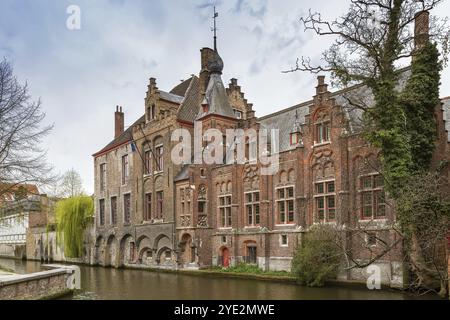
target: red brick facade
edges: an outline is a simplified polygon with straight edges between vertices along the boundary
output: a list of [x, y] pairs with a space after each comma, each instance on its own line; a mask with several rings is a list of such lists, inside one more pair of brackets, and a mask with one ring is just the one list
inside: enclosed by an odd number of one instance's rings
[[[94, 155], [96, 172], [97, 260], [101, 264], [118, 266], [127, 263], [166, 267], [196, 268], [217, 265], [227, 266], [242, 262], [253, 263], [266, 270], [289, 270], [295, 250], [301, 245], [304, 235], [313, 224], [322, 223], [339, 226], [345, 236], [343, 244], [355, 260], [369, 260], [381, 250], [370, 235], [396, 246], [375, 263], [381, 267], [383, 282], [400, 287], [403, 282], [402, 245], [392, 228], [395, 218], [392, 202], [384, 195], [382, 180], [379, 176], [378, 153], [362, 139], [359, 128], [361, 115], [344, 104], [346, 94], [370, 94], [365, 87], [357, 86], [352, 89], [333, 93], [329, 92], [324, 77], [320, 77], [312, 100], [261, 118], [256, 118], [253, 106], [246, 100], [235, 78], [225, 90], [227, 101], [221, 106], [208, 105], [212, 100], [205, 100], [212, 81], [218, 82], [219, 90], [222, 85], [220, 78], [208, 69], [208, 61], [215, 58], [213, 50], [205, 48], [202, 52], [201, 72], [198, 78], [194, 76], [168, 93], [157, 89], [155, 79], [151, 79], [145, 105], [145, 116], [118, 137], [102, 151]], [[225, 133], [227, 129], [280, 129], [280, 141], [271, 141], [270, 149], [278, 148], [280, 152], [279, 169], [275, 175], [260, 175], [260, 161], [249, 161], [243, 165], [175, 165], [171, 160], [171, 150], [177, 144], [171, 140], [172, 131], [179, 128], [187, 128], [193, 133], [195, 120], [201, 121], [203, 132], [213, 127]], [[447, 123], [445, 117], [449, 114], [450, 106], [445, 99], [436, 109], [439, 137], [436, 143], [435, 163], [449, 158]], [[126, 184], [120, 183], [123, 173], [118, 164], [125, 153], [130, 155], [130, 172]], [[125, 193], [131, 194], [131, 217], [129, 222], [124, 223], [122, 198]], [[366, 279], [365, 270], [341, 272], [340, 279]], [[118, 221], [114, 224], [110, 222], [111, 196], [119, 200]], [[158, 146], [164, 146], [162, 171], [158, 169]], [[360, 225], [366, 228], [364, 237], [351, 236]], [[106, 183], [101, 176], [100, 164], [107, 164]], [[100, 201], [107, 206], [101, 210], [108, 213], [100, 222]], [[146, 151], [152, 151], [152, 158], [147, 161]], [[164, 198], [158, 201], [162, 191]]]

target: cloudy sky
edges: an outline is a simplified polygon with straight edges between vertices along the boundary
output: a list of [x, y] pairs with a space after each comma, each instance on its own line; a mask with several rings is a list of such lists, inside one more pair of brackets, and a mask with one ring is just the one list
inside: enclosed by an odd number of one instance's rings
[[[282, 74], [281, 71], [291, 68], [298, 56], [318, 57], [320, 52], [330, 44], [330, 39], [317, 39], [312, 33], [304, 33], [298, 19], [310, 9], [321, 11], [325, 17], [332, 18], [342, 14], [348, 7], [348, 0], [254, 0], [198, 1], [174, 0], [0, 0], [0, 57], [5, 57], [12, 62], [17, 76], [22, 81], [28, 81], [33, 97], [42, 99], [43, 108], [47, 114], [46, 122], [55, 124], [53, 132], [46, 140], [49, 160], [61, 174], [72, 167], [81, 173], [86, 192], [93, 192], [93, 160], [90, 156], [112, 140], [114, 129], [113, 114], [116, 105], [124, 106], [126, 127], [144, 113], [144, 99], [149, 77], [156, 77], [159, 89], [169, 90], [192, 74], [198, 74], [200, 67], [200, 48], [212, 45], [211, 25], [212, 5], [217, 4], [220, 15], [218, 22], [219, 50], [225, 62], [223, 79], [226, 83], [233, 77], [238, 78], [247, 98], [254, 104], [258, 117], [312, 98], [316, 83], [315, 76], [304, 73]], [[66, 27], [67, 7], [73, 4], [81, 8], [81, 30], [71, 31]], [[450, 96], [450, 73], [448, 67], [444, 72], [441, 96]], [[450, 1], [446, 1], [435, 14], [450, 13]]]

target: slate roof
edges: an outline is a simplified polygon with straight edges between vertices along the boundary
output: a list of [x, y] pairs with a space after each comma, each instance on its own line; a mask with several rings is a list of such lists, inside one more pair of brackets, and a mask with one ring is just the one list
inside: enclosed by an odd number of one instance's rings
[[[162, 99], [179, 104], [183, 102], [185, 94], [191, 83], [193, 79], [198, 78], [194, 76], [176, 86], [169, 92], [164, 91], [160, 90], [159, 92]], [[135, 125], [145, 122], [145, 115], [144, 115], [134, 123], [118, 137], [113, 140], [102, 149], [94, 154], [94, 157], [106, 152], [114, 149], [128, 142], [132, 141], [132, 130]]]
[[181, 104], [184, 98], [183, 96], [179, 96], [174, 94], [159, 90], [160, 98], [164, 100], [178, 104]]
[[132, 138], [132, 133], [133, 127], [137, 125], [145, 122], [145, 115], [144, 115], [140, 118], [134, 123], [118, 137], [113, 140], [102, 149], [93, 155], [94, 157], [102, 154], [106, 152], [114, 149], [128, 142], [131, 142], [133, 137]]
[[[305, 116], [309, 114], [309, 108], [313, 105], [313, 101], [311, 100], [295, 106], [265, 116], [258, 119], [261, 124], [262, 128], [269, 129], [279, 129], [279, 152], [285, 152], [296, 148], [296, 146], [291, 146], [290, 141], [290, 135], [296, 123], [296, 112], [299, 118], [298, 120], [301, 124], [305, 124]], [[363, 110], [359, 108], [354, 107], [349, 103], [349, 99], [355, 103], [369, 107], [373, 106], [374, 102], [373, 96], [370, 89], [363, 85], [357, 85], [331, 93], [331, 98], [336, 99], [336, 104], [342, 107], [349, 122], [350, 132], [355, 133], [361, 131]], [[398, 87], [403, 88], [411, 73], [410, 67], [402, 68]], [[448, 114], [448, 129], [450, 129], [450, 102], [449, 101]], [[450, 142], [450, 133], [449, 140]]]
[[178, 114], [178, 119], [184, 121], [190, 122], [194, 122], [199, 110], [201, 96], [200, 91], [200, 82], [197, 76], [192, 77], [188, 88], [186, 91], [185, 97], [179, 109]]
[[261, 124], [261, 128], [269, 130], [275, 129], [279, 129], [279, 143], [272, 144], [275, 146], [278, 145], [279, 147], [279, 152], [283, 152], [295, 149], [295, 146], [291, 146], [290, 141], [290, 135], [294, 126], [296, 119], [297, 114], [298, 119], [301, 124], [305, 124], [305, 116], [309, 114], [309, 108], [312, 104], [312, 101], [309, 101], [302, 104], [297, 105], [293, 107], [283, 110], [274, 114], [263, 117], [258, 119]]
[[197, 119], [200, 119], [208, 115], [212, 114], [235, 118], [233, 110], [229, 102], [228, 96], [227, 94], [221, 78], [221, 74], [216, 73], [211, 74], [207, 89], [206, 88], [205, 98], [202, 104], [207, 103], [209, 107], [207, 112], [203, 112], [201, 105], [199, 111]]
[[179, 96], [185, 96], [188, 89], [190, 85], [192, 80], [197, 77], [193, 75], [192, 77], [184, 81], [178, 85], [173, 88], [170, 92], [172, 94]]

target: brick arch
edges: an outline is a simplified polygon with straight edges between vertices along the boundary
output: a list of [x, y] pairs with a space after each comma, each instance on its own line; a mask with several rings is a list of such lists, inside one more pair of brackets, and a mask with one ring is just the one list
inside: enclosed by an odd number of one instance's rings
[[295, 176], [295, 171], [294, 169], [290, 169], [288, 172], [288, 182], [294, 182], [296, 181]]
[[142, 235], [138, 237], [136, 241], [136, 245], [138, 248], [141, 244], [141, 242], [147, 239], [150, 241], [149, 237], [145, 235]]
[[105, 241], [103, 236], [99, 235], [100, 236], [97, 236], [95, 244], [95, 263], [98, 264], [102, 265], [104, 264], [105, 252]]
[[[171, 245], [164, 244], [164, 241], [162, 240], [166, 240], [168, 242], [166, 243], [171, 243], [171, 241], [169, 237], [165, 234], [161, 234], [157, 236], [154, 241], [153, 248], [155, 251], [159, 251], [159, 248], [163, 246], [165, 246], [169, 247]], [[160, 244], [163, 243], [163, 245]]]
[[195, 253], [193, 249], [193, 239], [192, 235], [188, 233], [184, 233], [181, 237], [180, 245], [181, 255], [181, 264], [187, 264], [195, 262]]
[[104, 261], [105, 266], [110, 266], [117, 267], [118, 265], [118, 247], [117, 240], [115, 236], [116, 235], [110, 234], [106, 242], [105, 255], [105, 263]]
[[138, 261], [142, 264], [146, 264], [146, 258], [154, 257], [153, 256], [153, 252], [152, 248], [148, 247], [144, 247], [140, 249], [138, 253]]
[[313, 121], [312, 120], [313, 124], [317, 122], [322, 117], [326, 117], [326, 116], [330, 117], [330, 112], [328, 109], [330, 108], [327, 106], [321, 106], [317, 108], [316, 108], [310, 117]]
[[285, 184], [288, 180], [288, 176], [286, 170], [281, 170], [278, 175], [278, 183], [281, 184]]
[[125, 263], [129, 262], [136, 259], [134, 259], [136, 251], [136, 246], [135, 241], [132, 235], [128, 234], [126, 234], [121, 238], [120, 242], [119, 255], [119, 267], [124, 265]]
[[160, 264], [165, 262], [163, 261], [162, 260], [164, 254], [164, 258], [167, 258], [167, 254], [169, 251], [171, 255], [173, 252], [174, 251], [170, 248], [166, 246], [165, 246], [161, 248], [157, 251], [157, 262]]

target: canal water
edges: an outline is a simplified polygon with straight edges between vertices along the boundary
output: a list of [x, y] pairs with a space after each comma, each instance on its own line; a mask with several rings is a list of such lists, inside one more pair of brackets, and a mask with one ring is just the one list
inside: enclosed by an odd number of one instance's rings
[[[82, 277], [82, 290], [74, 295], [71, 299], [106, 300], [236, 300], [326, 300], [334, 299], [356, 300], [402, 300], [417, 299], [418, 297], [396, 291], [371, 291], [363, 288], [343, 287], [309, 288], [293, 284], [251, 280], [182, 275], [169, 273], [159, 273], [140, 270], [117, 269], [85, 266], [80, 266]], [[4, 267], [17, 273], [28, 273], [40, 271], [40, 262], [0, 259], [0, 268]], [[421, 297], [427, 299], [434, 298], [433, 296]]]

